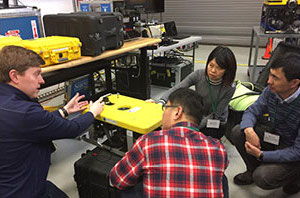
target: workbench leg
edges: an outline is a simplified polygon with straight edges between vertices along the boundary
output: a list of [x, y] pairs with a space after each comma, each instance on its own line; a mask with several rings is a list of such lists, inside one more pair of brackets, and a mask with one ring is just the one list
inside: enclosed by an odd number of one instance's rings
[[194, 71], [195, 65], [195, 54], [196, 42], [193, 43], [193, 47], [192, 60], [192, 65], [193, 63], [192, 71]]
[[254, 33], [254, 29], [252, 29], [251, 39], [250, 44], [250, 49], [249, 53], [248, 66], [249, 68], [251, 66], [251, 62], [252, 54], [253, 47]]
[[112, 85], [111, 70], [111, 65], [107, 65], [106, 67], [105, 65], [105, 74], [106, 88], [108, 93], [111, 93], [112, 91]]
[[150, 85], [150, 73], [149, 62], [149, 58], [147, 55], [147, 49], [145, 48], [141, 48], [140, 61], [140, 66], [139, 64], [140, 70], [140, 75], [142, 90], [143, 93], [142, 94], [143, 97], [140, 99], [149, 99], [150, 97], [151, 88]]
[[255, 51], [254, 60], [252, 72], [252, 77], [250, 79], [252, 83], [255, 83], [255, 76], [256, 72], [254, 71], [256, 71], [257, 63], [258, 54], [259, 46], [259, 38], [257, 35], [255, 43]]
[[94, 77], [93, 74], [89, 74], [88, 78], [88, 82], [91, 92], [91, 96], [94, 96], [96, 94], [95, 87]]

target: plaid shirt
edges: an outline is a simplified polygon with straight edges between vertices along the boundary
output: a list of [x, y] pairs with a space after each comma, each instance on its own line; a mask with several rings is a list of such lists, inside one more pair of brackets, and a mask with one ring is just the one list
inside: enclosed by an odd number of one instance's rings
[[144, 135], [138, 139], [131, 150], [127, 152], [125, 156], [114, 166], [110, 173], [110, 178], [112, 185], [121, 190], [136, 184], [141, 176], [143, 177], [143, 185], [144, 197], [152, 198], [155, 197], [168, 197], [172, 198], [177, 197], [223, 197], [222, 183], [222, 179], [225, 169], [228, 164], [227, 155], [224, 147], [219, 141], [206, 136], [198, 132], [197, 126], [192, 123], [186, 122], [176, 123], [171, 129], [157, 131]]

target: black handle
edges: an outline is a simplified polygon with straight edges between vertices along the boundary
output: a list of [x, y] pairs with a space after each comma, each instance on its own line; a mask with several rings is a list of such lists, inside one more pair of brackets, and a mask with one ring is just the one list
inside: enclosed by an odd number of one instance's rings
[[117, 34], [116, 35], [117, 29], [116, 27], [113, 28], [109, 30], [106, 30], [105, 32], [106, 36], [110, 37], [111, 36], [116, 36]]
[[3, 8], [9, 8], [9, 0], [3, 0]]

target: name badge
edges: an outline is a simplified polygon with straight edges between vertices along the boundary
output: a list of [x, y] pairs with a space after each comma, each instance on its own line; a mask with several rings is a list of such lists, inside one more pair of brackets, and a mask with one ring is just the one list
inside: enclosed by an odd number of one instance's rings
[[279, 135], [275, 135], [268, 132], [265, 132], [264, 135], [264, 142], [270, 143], [275, 145], [279, 145], [280, 136]]
[[208, 118], [206, 127], [209, 128], [214, 128], [218, 129], [220, 126], [220, 120], [213, 119], [209, 119]]

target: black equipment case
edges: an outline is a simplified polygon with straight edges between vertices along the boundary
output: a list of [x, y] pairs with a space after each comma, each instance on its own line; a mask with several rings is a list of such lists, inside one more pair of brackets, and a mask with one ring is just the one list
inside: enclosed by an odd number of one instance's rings
[[175, 57], [169, 58], [171, 57], [155, 57], [150, 64], [151, 68], [150, 72], [151, 82], [152, 86], [153, 85], [171, 88], [181, 82], [187, 76], [194, 71], [194, 66], [192, 62], [188, 60], [180, 58]]
[[75, 173], [74, 178], [76, 182], [80, 198], [119, 198], [119, 192], [115, 189], [109, 185], [109, 180], [108, 176], [110, 171], [115, 164], [122, 158], [106, 150], [97, 147], [91, 151], [89, 151], [85, 154], [82, 154], [82, 158], [76, 161], [74, 165]]
[[94, 56], [99, 55], [104, 51], [108, 49], [117, 49], [121, 47], [124, 43], [123, 20], [121, 13], [117, 12], [110, 13], [102, 12], [80, 12], [76, 13], [61, 14], [51, 15], [45, 15], [43, 19], [45, 31], [46, 36], [54, 36], [52, 35], [65, 36], [78, 37], [82, 43], [82, 55], [90, 56]]

